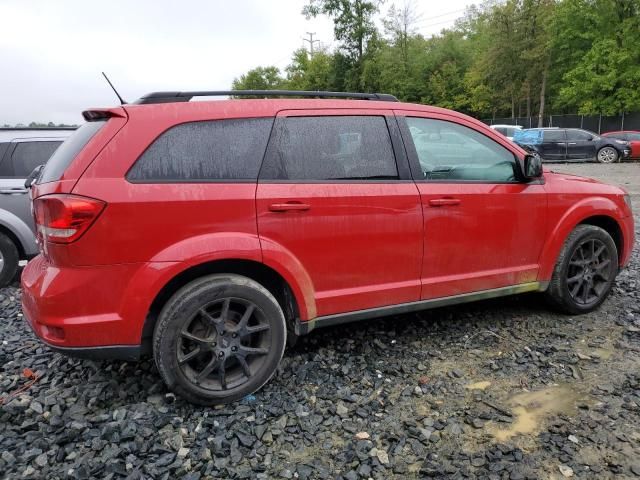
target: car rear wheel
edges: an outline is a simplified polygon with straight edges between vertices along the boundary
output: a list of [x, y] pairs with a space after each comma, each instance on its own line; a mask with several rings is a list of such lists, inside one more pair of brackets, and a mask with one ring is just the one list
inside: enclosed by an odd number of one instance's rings
[[9, 237], [0, 233], [0, 287], [4, 287], [10, 284], [17, 272], [19, 261], [19, 255], [17, 247]]
[[239, 275], [229, 274], [206, 276], [190, 283], [178, 291], [165, 305], [160, 315], [154, 331], [154, 357], [161, 376], [170, 389], [191, 402], [203, 405], [211, 405], [233, 402], [259, 389], [273, 376], [282, 357], [286, 341], [286, 329], [284, 315], [278, 303], [271, 293], [255, 281]]
[[609, 234], [601, 228], [593, 225], [578, 225], [567, 239], [560, 254], [549, 286], [546, 294], [551, 304], [559, 310], [568, 314], [575, 314], [586, 313], [595, 309], [606, 299], [612, 287], [618, 268], [618, 253], [615, 243]]
[[607, 146], [600, 149], [597, 154], [597, 158], [600, 163], [613, 163], [617, 161], [619, 156], [618, 151], [612, 147]]

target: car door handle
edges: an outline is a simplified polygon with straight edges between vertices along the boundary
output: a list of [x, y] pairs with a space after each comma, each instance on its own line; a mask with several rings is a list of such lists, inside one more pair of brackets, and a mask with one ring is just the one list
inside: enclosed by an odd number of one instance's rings
[[441, 198], [439, 199], [433, 199], [429, 200], [429, 205], [434, 207], [447, 206], [453, 206], [458, 205], [461, 203], [460, 199], [454, 198]]
[[310, 205], [305, 203], [297, 202], [288, 202], [286, 203], [274, 203], [269, 206], [269, 210], [273, 212], [301, 211], [306, 211], [310, 209]]
[[28, 190], [23, 188], [10, 188], [6, 189], [0, 189], [0, 194], [9, 194], [7, 195], [14, 194], [25, 194], [29, 191]]
[[576, 142], [569, 142], [568, 145], [575, 145], [578, 143]]

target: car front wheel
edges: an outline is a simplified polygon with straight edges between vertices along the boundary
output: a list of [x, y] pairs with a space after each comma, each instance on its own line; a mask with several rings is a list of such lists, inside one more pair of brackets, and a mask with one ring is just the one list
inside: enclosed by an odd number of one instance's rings
[[564, 313], [571, 314], [587, 313], [595, 309], [605, 300], [611, 289], [618, 270], [618, 253], [615, 243], [609, 234], [602, 228], [591, 225], [578, 225], [571, 233], [564, 244], [553, 273], [552, 279], [546, 293], [548, 299], [552, 305]]
[[612, 147], [608, 146], [600, 149], [597, 154], [597, 158], [600, 163], [614, 163], [618, 160], [619, 156], [618, 151]]
[[203, 405], [222, 404], [238, 400], [262, 387], [274, 374], [282, 357], [286, 342], [286, 330], [283, 312], [273, 295], [261, 285], [250, 279], [236, 274], [219, 274], [201, 278], [189, 283], [172, 296], [161, 312], [154, 333], [154, 357], [161, 376], [170, 389], [191, 402]]

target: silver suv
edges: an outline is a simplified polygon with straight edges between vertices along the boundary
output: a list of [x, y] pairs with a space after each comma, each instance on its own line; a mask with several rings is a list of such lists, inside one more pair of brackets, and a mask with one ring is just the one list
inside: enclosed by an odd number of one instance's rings
[[11, 282], [15, 276], [20, 260], [26, 260], [39, 253], [35, 241], [33, 220], [30, 210], [28, 191], [25, 187], [25, 180], [35, 168], [46, 163], [49, 158], [58, 147], [72, 132], [74, 128], [0, 128], [0, 287], [5, 286]]

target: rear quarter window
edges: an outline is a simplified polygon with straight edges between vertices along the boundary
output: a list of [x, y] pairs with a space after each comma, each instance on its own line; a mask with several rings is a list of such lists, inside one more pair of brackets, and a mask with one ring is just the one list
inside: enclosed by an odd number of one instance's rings
[[64, 172], [81, 150], [102, 127], [106, 122], [106, 120], [87, 122], [80, 127], [65, 141], [60, 146], [49, 159], [44, 168], [38, 180], [38, 183], [46, 183], [59, 180]]
[[158, 137], [139, 158], [127, 174], [127, 179], [132, 183], [177, 182], [237, 181], [254, 180], [256, 181], [274, 118], [251, 118], [193, 122], [181, 124], [171, 128]]

